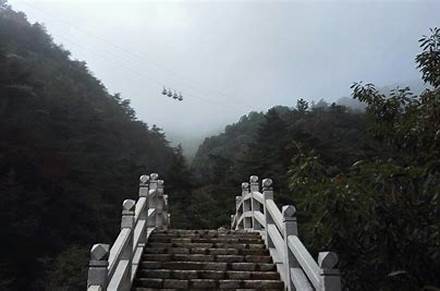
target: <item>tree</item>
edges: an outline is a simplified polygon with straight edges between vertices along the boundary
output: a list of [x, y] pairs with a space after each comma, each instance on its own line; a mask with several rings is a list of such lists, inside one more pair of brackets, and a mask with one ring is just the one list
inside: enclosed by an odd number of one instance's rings
[[[368, 118], [370, 136], [381, 146], [376, 154], [356, 162], [350, 167], [332, 171], [332, 165], [323, 159], [316, 151], [300, 149], [290, 167], [290, 185], [304, 221], [302, 232], [310, 246], [316, 251], [325, 248], [337, 251], [341, 259], [340, 267], [343, 271], [346, 288], [356, 290], [415, 290], [433, 288], [440, 285], [438, 275], [440, 251], [440, 218], [439, 203], [440, 163], [438, 130], [440, 126], [440, 94], [437, 82], [439, 75], [436, 65], [440, 62], [440, 55], [428, 53], [433, 49], [421, 39], [421, 46], [424, 51], [416, 57], [424, 77], [434, 88], [426, 90], [418, 97], [411, 94], [408, 88], [393, 90], [389, 96], [382, 95], [372, 84], [357, 83], [353, 85], [353, 97], [367, 104], [366, 113]], [[440, 41], [439, 35], [435, 33], [429, 38], [434, 42]], [[430, 57], [420, 58], [421, 54]]]
[[297, 100], [297, 103], [296, 108], [298, 112], [303, 113], [307, 111], [309, 107], [308, 102], [305, 100], [301, 98]]

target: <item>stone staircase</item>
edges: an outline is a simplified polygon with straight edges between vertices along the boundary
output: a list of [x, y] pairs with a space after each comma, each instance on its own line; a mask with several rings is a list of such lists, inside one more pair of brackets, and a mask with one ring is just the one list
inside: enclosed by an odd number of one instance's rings
[[[164, 194], [164, 181], [159, 179], [156, 173], [139, 177], [139, 196], [137, 200], [127, 199], [122, 202], [121, 229], [113, 244], [98, 243], [91, 246], [87, 280], [87, 291], [120, 291], [177, 290], [254, 290], [342, 291], [341, 274], [337, 268], [338, 258], [335, 252], [327, 251], [320, 252], [316, 261], [301, 241], [298, 232], [295, 206], [285, 204], [280, 210], [273, 199], [272, 179], [264, 179], [261, 184], [262, 188], [261, 193], [257, 176], [250, 176], [249, 183], [243, 182], [241, 196], [235, 196], [235, 214], [231, 215], [231, 230], [168, 230], [171, 216], [168, 212], [168, 195]], [[276, 259], [276, 266], [272, 260]]]
[[284, 290], [284, 285], [268, 252], [263, 241], [257, 232], [209, 230], [160, 230], [152, 233], [144, 250], [132, 289], [137, 291], [160, 290], [173, 290], [177, 289], [194, 290]]

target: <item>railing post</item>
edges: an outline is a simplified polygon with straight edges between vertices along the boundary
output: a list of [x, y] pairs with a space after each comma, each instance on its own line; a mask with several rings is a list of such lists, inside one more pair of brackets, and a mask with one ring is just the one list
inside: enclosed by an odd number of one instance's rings
[[[242, 206], [243, 214], [244, 214], [251, 211], [251, 200], [246, 200], [245, 198], [249, 192], [249, 183], [245, 182], [243, 183], [242, 184], [242, 197], [243, 201]], [[246, 230], [248, 230], [252, 228], [252, 218], [250, 217], [244, 217], [243, 220], [243, 228]]]
[[[157, 198], [158, 180], [157, 182], [158, 175], [157, 173], [153, 173], [151, 174], [150, 175], [149, 184], [148, 197], [148, 201], [147, 206], [148, 204], [148, 209], [155, 209], [157, 205]], [[147, 226], [150, 227], [155, 227], [156, 225], [156, 213], [153, 217], [149, 217], [147, 220]]]
[[168, 195], [164, 194], [163, 197], [163, 206], [164, 204], [163, 211], [163, 216], [162, 216], [164, 221], [163, 226], [164, 229], [167, 230], [169, 226], [169, 216], [168, 209], [169, 211], [168, 204]]
[[161, 228], [164, 226], [164, 216], [163, 218], [164, 212], [164, 181], [162, 180], [158, 180], [157, 183], [156, 205], [156, 227]]
[[286, 285], [288, 291], [295, 290], [291, 277], [291, 268], [296, 267], [297, 265], [296, 259], [290, 250], [288, 244], [288, 236], [293, 235], [297, 236], [298, 235], [296, 215], [296, 208], [292, 205], [286, 205], [282, 207], [283, 226], [284, 254], [283, 259], [284, 261]]
[[252, 221], [252, 225], [254, 230], [260, 230], [261, 226], [258, 222], [255, 217], [255, 212], [259, 211], [260, 209], [260, 204], [255, 200], [254, 196], [254, 192], [259, 192], [258, 176], [251, 176], [250, 179], [250, 185], [251, 201]]
[[149, 176], [147, 175], [141, 175], [139, 179], [139, 199], [145, 199], [145, 206], [144, 208], [139, 215], [139, 221], [145, 221], [145, 226], [140, 235], [139, 240], [139, 245], [144, 246], [146, 242], [147, 238], [147, 230], [148, 208], [148, 186]]
[[262, 188], [264, 200], [264, 206], [265, 226], [264, 232], [266, 244], [268, 248], [273, 248], [275, 247], [268, 234], [268, 225], [270, 224], [274, 224], [274, 222], [272, 218], [267, 209], [267, 201], [269, 200], [273, 200], [273, 195], [272, 180], [268, 178], [262, 180]]
[[87, 284], [87, 288], [94, 286], [99, 286], [102, 290], [106, 290], [108, 282], [108, 272], [107, 268], [109, 263], [108, 262], [109, 250], [110, 246], [107, 244], [96, 244], [91, 247], [90, 253], [90, 258], [88, 272]]
[[318, 258], [318, 264], [320, 268], [321, 286], [321, 291], [342, 291], [341, 279], [341, 275], [339, 269], [334, 268], [338, 262], [338, 257], [336, 253], [332, 252], [320, 252]]
[[136, 202], [131, 199], [127, 199], [123, 201], [122, 207], [121, 230], [128, 228], [130, 230], [129, 235], [128, 241], [122, 250], [120, 260], [128, 260], [128, 266], [127, 271], [121, 282], [122, 290], [129, 290], [131, 286], [132, 261], [133, 257], [133, 248], [134, 228], [134, 224], [135, 208]]

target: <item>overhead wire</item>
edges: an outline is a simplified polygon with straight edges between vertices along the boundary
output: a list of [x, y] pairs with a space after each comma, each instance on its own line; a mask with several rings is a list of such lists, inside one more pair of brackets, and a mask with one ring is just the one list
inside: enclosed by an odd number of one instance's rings
[[[87, 34], [95, 39], [100, 40], [117, 49], [124, 52], [123, 57], [130, 62], [131, 60], [129, 56], [135, 57], [137, 63], [143, 56], [132, 50], [128, 50], [113, 43], [97, 35], [87, 31], [78, 28], [74, 25], [64, 20], [57, 20], [56, 17], [50, 17], [55, 21], [59, 23], [63, 23], [70, 26], [79, 32], [83, 34]], [[229, 103], [224, 103], [214, 99], [200, 97], [197, 93], [196, 94], [190, 93], [195, 90], [185, 90], [184, 96], [189, 96], [196, 99], [207, 102], [218, 104], [236, 110], [236, 106], [231, 107]], [[47, 17], [51, 15], [31, 5], [27, 2], [23, 2], [26, 7], [30, 8], [38, 13]], [[158, 65], [151, 61], [147, 61], [149, 65], [153, 65], [166, 71], [171, 74], [178, 77], [177, 73], [166, 69], [162, 66]], [[149, 80], [161, 85], [161, 86], [165, 85], [163, 83], [153, 79], [152, 77], [148, 77]], [[187, 82], [183, 82], [187, 87], [190, 86], [197, 88], [193, 85], [191, 85]], [[121, 57], [121, 56], [110, 53], [115, 57]], [[234, 98], [234, 104], [237, 105], [236, 98]], [[242, 103], [241, 105], [247, 106], [246, 111], [249, 107]], [[145, 76], [145, 72], [140, 73]], [[182, 88], [182, 86], [178, 86], [176, 87]], [[140, 74], [137, 71], [136, 74]]]

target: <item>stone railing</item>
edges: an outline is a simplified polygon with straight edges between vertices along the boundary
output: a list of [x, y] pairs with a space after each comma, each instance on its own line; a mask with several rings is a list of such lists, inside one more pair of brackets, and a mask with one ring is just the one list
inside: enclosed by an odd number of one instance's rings
[[123, 201], [122, 207], [121, 230], [111, 248], [109, 244], [96, 244], [92, 246], [90, 254], [90, 260], [88, 272], [87, 291], [122, 290], [120, 291], [130, 290], [147, 240], [150, 234], [154, 229], [159, 228], [165, 229], [168, 227], [170, 220], [168, 212], [168, 197], [164, 193], [164, 184], [163, 180], [158, 180], [158, 174], [153, 173], [149, 175], [143, 175], [140, 177], [139, 192], [139, 197], [137, 201], [129, 199]]
[[273, 200], [272, 179], [264, 179], [262, 182], [262, 193], [259, 192], [258, 176], [250, 176], [250, 183], [242, 183], [242, 196], [236, 196], [236, 214], [231, 216], [232, 229], [243, 229], [249, 231], [259, 231], [263, 237], [279, 273], [285, 285], [287, 290], [297, 290], [304, 291], [309, 290], [332, 291], [341, 291], [341, 278], [339, 270], [335, 268], [338, 261], [337, 255], [332, 252], [320, 252], [316, 262], [298, 237], [296, 214], [296, 210], [294, 206], [290, 205], [283, 206], [281, 212]]

